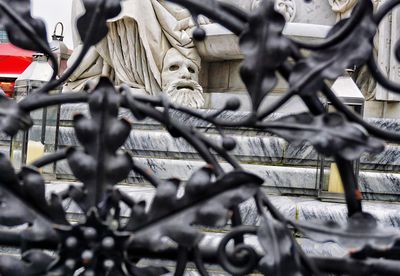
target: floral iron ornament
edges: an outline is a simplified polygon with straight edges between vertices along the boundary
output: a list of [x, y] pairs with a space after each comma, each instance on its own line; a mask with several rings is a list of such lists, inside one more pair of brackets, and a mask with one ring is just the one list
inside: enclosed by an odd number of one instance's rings
[[[400, 142], [400, 134], [387, 132], [365, 122], [342, 103], [324, 82], [342, 75], [349, 66], [366, 64], [380, 85], [400, 94], [400, 85], [387, 80], [379, 69], [372, 53], [372, 40], [383, 17], [400, 3], [394, 0], [388, 0], [374, 15], [371, 0], [359, 1], [350, 18], [337, 24], [324, 41], [318, 44], [307, 44], [282, 36], [285, 19], [274, 8], [274, 0], [264, 0], [257, 11], [251, 14], [230, 5], [213, 0], [169, 0], [187, 8], [196, 20], [199, 15], [204, 15], [221, 24], [240, 37], [240, 45], [245, 57], [241, 72], [253, 105], [252, 112], [240, 121], [226, 121], [219, 116], [226, 111], [234, 112], [240, 108], [238, 99], [229, 99], [224, 108], [207, 114], [170, 103], [167, 98], [132, 95], [123, 87], [117, 90], [108, 79], [102, 78], [96, 87], [88, 86], [87, 91], [80, 93], [48, 94], [50, 90], [66, 81], [82, 61], [89, 48], [102, 39], [107, 32], [106, 20], [118, 14], [121, 8], [119, 0], [83, 0], [86, 13], [77, 21], [77, 28], [85, 43], [79, 59], [57, 80], [57, 71], [48, 83], [18, 103], [0, 96], [0, 131], [11, 136], [32, 126], [31, 111], [49, 106], [73, 103], [88, 103], [90, 116], [77, 115], [74, 119], [75, 131], [81, 146], [51, 154], [16, 172], [6, 156], [0, 154], [0, 244], [21, 249], [21, 259], [0, 254], [0, 275], [162, 275], [175, 270], [175, 275], [183, 275], [189, 262], [194, 263], [200, 275], [209, 275], [206, 265], [217, 265], [231, 275], [244, 275], [253, 272], [269, 275], [313, 275], [334, 274], [357, 275], [400, 275], [398, 250], [400, 232], [382, 228], [372, 216], [362, 211], [362, 196], [352, 169], [351, 161], [356, 159], [364, 152], [381, 152], [384, 145], [382, 140]], [[346, 225], [302, 224], [285, 218], [274, 206], [260, 188], [264, 180], [245, 171], [229, 153], [237, 144], [223, 133], [223, 128], [244, 127], [275, 134], [294, 143], [308, 141], [320, 153], [335, 158], [343, 181], [349, 217]], [[120, 150], [131, 132], [131, 124], [118, 116], [120, 109], [128, 109], [137, 120], [152, 119], [164, 125], [172, 137], [185, 139], [208, 165], [195, 172], [185, 184], [178, 179], [159, 180], [135, 162], [135, 157]], [[0, 0], [0, 20], [6, 27], [11, 41], [19, 47], [45, 52], [55, 66], [55, 60], [46, 41], [44, 25], [40, 20], [30, 17], [30, 0], [8, 1]], [[45, 181], [37, 169], [65, 158], [81, 185], [71, 185], [67, 190], [47, 196]], [[293, 229], [310, 238], [320, 241], [332, 240], [350, 249], [349, 255], [342, 258], [311, 257], [305, 253], [294, 238]], [[117, 186], [132, 171], [141, 175], [154, 187], [155, 193], [151, 204], [137, 201]], [[176, 112], [203, 120], [216, 126], [220, 133], [222, 142], [213, 140], [194, 127], [182, 125], [171, 115]], [[300, 96], [309, 109], [308, 113], [287, 116], [272, 122], [265, 119], [295, 95]], [[261, 221], [259, 226], [243, 226], [238, 205], [250, 199], [255, 200]], [[228, 230], [216, 248], [204, 248], [200, 243], [205, 236], [200, 227], [224, 227]], [[261, 105], [276, 85], [278, 73], [289, 83], [289, 89], [279, 101], [265, 108]], [[66, 200], [75, 202], [86, 219], [74, 224], [67, 219]], [[327, 114], [318, 93], [330, 101], [339, 112]], [[260, 247], [256, 248], [246, 243], [246, 235], [257, 236]], [[215, 153], [232, 166], [229, 171], [219, 163]], [[205, 32], [199, 28], [194, 33], [195, 39], [205, 39]], [[310, 51], [308, 58], [302, 55], [303, 48]]]

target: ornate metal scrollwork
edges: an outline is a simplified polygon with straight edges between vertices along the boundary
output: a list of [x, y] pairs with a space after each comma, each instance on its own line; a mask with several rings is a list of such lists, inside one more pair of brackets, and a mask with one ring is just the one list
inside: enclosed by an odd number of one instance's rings
[[[82, 0], [87, 12], [76, 23], [84, 44], [83, 51], [72, 67], [57, 80], [57, 65], [53, 77], [45, 86], [18, 103], [0, 95], [0, 131], [12, 136], [32, 126], [31, 111], [53, 105], [83, 102], [89, 105], [90, 116], [77, 115], [74, 119], [74, 127], [81, 146], [51, 154], [16, 173], [7, 156], [0, 155], [0, 245], [16, 247], [22, 251], [21, 259], [0, 254], [0, 275], [163, 275], [172, 268], [151, 262], [157, 260], [174, 261], [177, 276], [183, 274], [188, 262], [193, 262], [200, 274], [207, 275], [207, 265], [218, 265], [230, 274], [243, 275], [254, 271], [269, 275], [321, 275], [327, 273], [362, 275], [368, 274], [399, 275], [398, 248], [399, 232], [381, 228], [373, 217], [362, 210], [362, 197], [350, 163], [364, 152], [380, 152], [383, 148], [383, 140], [400, 142], [400, 134], [385, 131], [367, 123], [346, 107], [332, 92], [324, 81], [337, 78], [350, 66], [367, 64], [373, 75], [380, 84], [395, 93], [400, 93], [400, 85], [387, 80], [380, 71], [372, 54], [372, 40], [383, 17], [400, 2], [389, 0], [374, 15], [371, 0], [359, 1], [351, 17], [336, 24], [326, 39], [318, 44], [307, 44], [285, 37], [282, 33], [285, 23], [285, 17], [275, 10], [275, 0], [264, 0], [255, 12], [249, 13], [215, 0], [169, 0], [187, 8], [194, 16], [205, 15], [240, 36], [240, 43], [245, 59], [240, 73], [247, 87], [253, 107], [249, 115], [238, 122], [226, 121], [219, 116], [224, 112], [239, 110], [240, 102], [235, 99], [229, 100], [223, 109], [207, 114], [170, 103], [164, 96], [155, 97], [132, 95], [123, 87], [117, 90], [108, 79], [102, 78], [97, 86], [80, 93], [48, 94], [50, 90], [64, 82], [79, 65], [90, 47], [100, 41], [107, 33], [106, 20], [118, 14], [121, 8], [120, 0]], [[275, 134], [292, 142], [309, 141], [320, 154], [334, 157], [343, 180], [349, 217], [346, 226], [319, 225], [304, 225], [286, 218], [277, 210], [260, 188], [264, 180], [246, 172], [229, 153], [237, 144], [223, 133], [223, 128], [246, 127]], [[131, 123], [118, 117], [120, 109], [128, 109], [138, 121], [150, 118], [164, 125], [172, 137], [185, 139], [208, 165], [195, 172], [185, 185], [179, 179], [159, 180], [135, 162], [130, 154], [119, 151], [131, 131]], [[11, 41], [19, 47], [45, 52], [55, 66], [55, 60], [47, 42], [43, 22], [30, 16], [30, 0], [10, 1], [0, 0], [0, 20], [5, 25]], [[62, 192], [46, 197], [46, 186], [38, 168], [65, 158], [81, 185], [74, 185]], [[319, 241], [333, 240], [353, 249], [349, 255], [338, 259], [308, 256], [293, 237], [293, 229]], [[140, 174], [154, 186], [155, 194], [151, 204], [137, 201], [116, 186], [132, 171]], [[180, 124], [170, 115], [174, 111], [215, 125], [220, 132], [222, 142], [213, 141], [198, 129]], [[287, 116], [271, 122], [264, 119], [297, 94], [309, 108], [309, 113]], [[259, 226], [242, 226], [238, 205], [249, 199], [254, 199], [262, 222]], [[227, 227], [228, 231], [217, 248], [203, 248], [200, 243], [204, 236], [200, 227]], [[290, 87], [279, 101], [265, 108], [260, 107], [277, 83], [277, 74], [283, 75]], [[63, 203], [66, 199], [72, 201], [80, 208], [85, 219], [77, 223], [70, 223]], [[318, 93], [330, 101], [339, 113], [329, 113], [324, 109]], [[257, 236], [261, 248], [256, 249], [246, 242], [246, 235]], [[214, 152], [232, 166], [231, 170], [223, 169]], [[121, 215], [121, 205], [129, 211], [129, 217]], [[301, 54], [304, 48], [311, 52], [307, 58]]]

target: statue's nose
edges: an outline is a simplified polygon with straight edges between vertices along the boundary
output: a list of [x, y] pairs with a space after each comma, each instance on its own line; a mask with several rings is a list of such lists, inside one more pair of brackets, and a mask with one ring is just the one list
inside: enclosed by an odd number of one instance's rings
[[192, 79], [192, 76], [188, 69], [189, 68], [183, 67], [182, 67], [180, 71], [180, 77], [181, 79], [185, 79], [189, 80]]

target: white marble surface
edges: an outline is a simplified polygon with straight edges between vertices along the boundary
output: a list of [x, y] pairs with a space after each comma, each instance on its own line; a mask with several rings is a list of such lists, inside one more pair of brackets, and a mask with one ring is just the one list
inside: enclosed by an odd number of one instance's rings
[[[316, 183], [316, 169], [310, 169], [290, 167], [272, 166], [246, 164], [242, 166], [246, 170], [259, 176], [265, 180], [263, 187], [268, 190], [276, 192], [289, 193], [289, 192], [301, 194], [307, 193], [307, 191], [314, 191]], [[184, 181], [188, 180], [191, 174], [196, 170], [206, 165], [205, 162], [200, 161], [188, 160], [141, 158], [135, 158], [135, 162], [149, 168], [152, 173], [161, 179], [178, 178]], [[60, 161], [58, 165], [57, 173], [60, 175], [71, 175], [71, 171], [65, 161]], [[130, 176], [130, 183], [145, 183], [142, 177], [133, 173]], [[227, 171], [231, 170], [230, 164], [222, 163], [222, 167]]]
[[[239, 144], [233, 153], [242, 163], [246, 169], [257, 174], [265, 180], [265, 187], [268, 192], [288, 194], [313, 195], [317, 183], [316, 162], [319, 155], [308, 145], [295, 146], [283, 140], [264, 133], [242, 129], [227, 130], [227, 134], [235, 138]], [[175, 140], [158, 124], [150, 120], [139, 122], [134, 121], [127, 111], [122, 111], [121, 116], [127, 116], [132, 121], [133, 131], [124, 147], [138, 157], [138, 162], [149, 168], [159, 177], [163, 179], [175, 176], [186, 180], [194, 169], [204, 165], [194, 150], [184, 141], [180, 139]], [[369, 199], [400, 200], [400, 194], [400, 160], [400, 147], [396, 145], [389, 145], [383, 153], [374, 156], [362, 155], [361, 164], [360, 184], [362, 191], [366, 192], [365, 197]], [[86, 113], [86, 107], [82, 105], [68, 105], [62, 108], [62, 126], [60, 130], [60, 146], [76, 145], [77, 141], [72, 126], [71, 119], [75, 113]], [[181, 114], [174, 112], [171, 117], [186, 125], [197, 126], [218, 143], [220, 139], [215, 133], [215, 128], [197, 119], [187, 118]], [[368, 121], [391, 131], [400, 131], [399, 121], [395, 120], [369, 119]], [[71, 177], [71, 173], [65, 162], [59, 162], [58, 171], [59, 176]], [[247, 115], [246, 111], [245, 112], [227, 113], [221, 117], [231, 120], [239, 120]], [[48, 127], [47, 144], [54, 140], [54, 127]], [[35, 126], [31, 132], [32, 137], [39, 138], [40, 128]], [[131, 174], [133, 183], [141, 183], [144, 181], [139, 177]], [[7, 141], [3, 141], [2, 150], [7, 153]], [[276, 113], [273, 118], [282, 116]], [[222, 166], [229, 169], [227, 165]]]
[[[292, 220], [309, 223], [313, 223], [317, 220], [321, 222], [333, 221], [339, 223], [344, 223], [346, 219], [347, 213], [345, 204], [323, 202], [310, 198], [302, 197], [269, 196], [270, 200], [285, 217]], [[394, 227], [400, 231], [400, 204], [394, 204], [370, 201], [366, 201], [363, 205], [365, 211], [370, 213], [377, 218], [379, 223], [386, 227]], [[325, 243], [319, 243], [303, 238], [299, 238], [298, 241], [308, 255], [340, 257], [346, 255], [348, 252], [337, 244], [331, 242]], [[154, 188], [143, 186], [120, 185], [117, 187], [128, 194], [136, 201], [144, 201], [150, 203], [154, 195]], [[244, 223], [247, 225], [258, 225], [260, 221], [253, 201], [249, 200], [241, 205], [241, 211]], [[205, 232], [206, 235], [200, 246], [209, 247], [216, 247], [221, 239], [223, 234], [220, 230], [216, 229], [212, 232]], [[75, 182], [62, 182], [58, 181], [47, 184], [47, 193], [64, 191], [70, 185], [81, 185]], [[64, 208], [67, 208], [72, 220], [79, 220], [81, 211], [76, 205], [66, 200]], [[246, 238], [246, 242], [261, 251], [257, 238], [251, 236]], [[129, 216], [128, 210], [123, 207], [122, 212], [123, 216]], [[229, 230], [228, 226], [225, 230]]]
[[[207, 61], [213, 61], [220, 60], [224, 61], [231, 60], [239, 60], [244, 59], [239, 45], [239, 41], [238, 37], [221, 25], [215, 23], [201, 27], [207, 32], [207, 37], [204, 41], [196, 42], [196, 46], [202, 58]], [[312, 23], [309, 21], [304, 23], [292, 22], [288, 22], [284, 29], [283, 34], [289, 37], [302, 41], [312, 41], [316, 42], [320, 41], [326, 37], [332, 26], [322, 25], [319, 23]]]
[[[282, 164], [304, 166], [315, 166], [318, 156], [316, 152], [312, 147], [305, 145], [294, 146], [279, 138], [272, 137], [266, 134], [250, 132], [248, 133], [238, 130], [229, 135], [238, 141], [238, 146], [232, 153], [240, 160], [244, 162], [268, 162], [271, 164]], [[197, 153], [186, 142], [181, 139], [173, 139], [167, 132], [159, 130], [150, 131], [137, 129], [133, 131], [124, 147], [133, 152], [138, 156], [159, 157], [170, 157], [177, 158], [195, 155]], [[400, 146], [388, 145], [384, 152], [374, 155], [365, 154], [361, 158], [361, 168], [367, 170], [390, 171], [397, 171], [400, 167]], [[62, 127], [60, 130], [60, 137], [59, 141], [61, 146], [77, 145], [77, 141], [73, 129], [68, 127]], [[48, 127], [48, 134], [46, 139], [49, 144], [54, 140], [54, 133], [52, 127]], [[40, 128], [35, 127], [31, 133], [38, 139], [40, 133]], [[218, 144], [220, 141], [220, 136], [209, 134]]]
[[[322, 221], [332, 221], [342, 223], [346, 220], [347, 214], [346, 204], [342, 203], [323, 202], [313, 198], [307, 197], [292, 197], [286, 196], [268, 195], [271, 201], [274, 205], [286, 218], [304, 222], [309, 222], [317, 220]], [[363, 201], [363, 210], [372, 214], [384, 227], [394, 227], [400, 229], [400, 204], [375, 201]], [[140, 186], [134, 185], [128, 185], [118, 185], [117, 187], [134, 198], [137, 202], [142, 201], [151, 202], [155, 192], [154, 188], [144, 185]], [[255, 225], [259, 224], [259, 220], [254, 203], [251, 199], [241, 205], [241, 210], [244, 217], [245, 224], [250, 225]], [[76, 182], [54, 181], [46, 185], [48, 195], [52, 192], [59, 192], [66, 189], [71, 185], [82, 185]], [[74, 205], [68, 205], [68, 212], [78, 214], [82, 212]], [[128, 215], [126, 208], [122, 214]]]

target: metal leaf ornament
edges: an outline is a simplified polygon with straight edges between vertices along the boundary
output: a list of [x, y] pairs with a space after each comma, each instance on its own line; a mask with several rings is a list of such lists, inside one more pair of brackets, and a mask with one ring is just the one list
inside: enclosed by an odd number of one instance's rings
[[292, 115], [281, 118], [268, 125], [272, 128], [267, 128], [275, 134], [293, 143], [298, 144], [306, 141], [312, 144], [318, 152], [327, 156], [331, 156], [336, 155], [350, 161], [358, 159], [364, 152], [375, 153], [381, 153], [384, 149], [384, 143], [377, 139], [369, 136], [365, 129], [357, 124], [347, 122], [344, 116], [339, 113], [331, 113], [325, 114], [315, 117], [308, 113], [301, 113], [303, 114]]
[[[84, 189], [81, 193], [79, 188], [71, 188], [74, 195], [83, 211], [87, 212], [94, 207], [96, 208], [105, 203], [107, 198], [107, 193], [114, 185], [127, 178], [129, 173], [132, 168], [132, 159], [128, 153], [120, 153], [116, 151], [124, 144], [129, 135], [131, 128], [130, 122], [118, 118], [118, 113], [120, 98], [108, 78], [101, 78], [99, 83], [90, 96], [89, 103], [91, 118], [80, 115], [75, 116], [74, 121], [74, 126], [78, 140], [83, 145], [83, 149], [79, 149], [71, 148], [67, 154], [68, 161], [73, 173], [84, 185]], [[107, 205], [101, 207], [106, 210]]]
[[14, 136], [21, 130], [28, 130], [33, 124], [32, 120], [28, 113], [24, 112], [20, 107], [17, 102], [6, 97], [7, 96], [0, 95], [0, 131], [5, 133], [10, 136]]
[[54, 260], [51, 256], [38, 250], [32, 250], [26, 252], [22, 254], [21, 258], [10, 256], [4, 255], [0, 256], [0, 275], [8, 275], [12, 276], [17, 275], [31, 276], [46, 275], [47, 268]]
[[116, 231], [100, 218], [95, 210], [91, 210], [87, 216], [84, 223], [66, 227], [60, 226], [56, 227], [61, 238], [62, 242], [61, 246], [58, 250], [58, 255], [57, 260], [50, 266], [51, 275], [75, 275], [77, 270], [82, 269], [88, 274], [92, 272], [96, 271], [98, 275], [117, 275], [115, 276], [131, 275], [125, 271], [126, 264], [131, 262], [126, 258], [127, 242], [130, 238], [130, 234]]
[[[31, 0], [13, 0], [11, 1], [7, 1], [8, 4], [0, 3], [0, 8], [4, 12], [0, 14], [0, 25], [4, 26], [11, 43], [21, 48], [29, 50], [42, 52], [44, 47], [49, 50], [49, 46], [47, 40], [47, 33], [45, 23], [40, 19], [33, 18], [31, 15]], [[32, 42], [36, 40], [41, 42], [41, 45]]]
[[[84, 41], [86, 45], [94, 45], [101, 41], [108, 33], [107, 20], [117, 16], [121, 11], [121, 0], [82, 0], [86, 13], [80, 17], [77, 22], [77, 28], [82, 41]], [[96, 27], [93, 29], [91, 27], [94, 23]], [[89, 33], [89, 30], [95, 30]]]
[[230, 209], [255, 195], [263, 180], [256, 176], [251, 174], [239, 171], [235, 171], [227, 174], [215, 181], [211, 181], [211, 175], [208, 168], [202, 168], [192, 175], [185, 187], [183, 196], [178, 197], [178, 192], [180, 180], [172, 179], [161, 184], [158, 188], [154, 199], [148, 211], [146, 212], [146, 206], [142, 203], [138, 203], [132, 209], [132, 216], [125, 229], [135, 233], [133, 243], [146, 247], [150, 246], [160, 250], [160, 239], [167, 236], [180, 245], [188, 248], [192, 248], [202, 239], [203, 235], [200, 231], [191, 225], [199, 225], [213, 227], [223, 227], [230, 218]]
[[385, 228], [379, 225], [376, 219], [370, 213], [356, 213], [348, 219], [347, 223], [340, 225], [335, 222], [328, 222], [323, 225], [317, 224], [314, 225], [310, 224], [297, 224], [299, 230], [309, 238], [321, 242], [333, 241], [354, 252], [369, 248], [380, 250], [387, 250], [393, 247], [396, 241], [398, 241], [400, 237], [400, 233], [397, 229]]
[[43, 177], [38, 170], [32, 167], [23, 167], [19, 175], [22, 182], [22, 187], [21, 187], [24, 197], [29, 199], [31, 203], [34, 207], [37, 210], [49, 220], [53, 223], [64, 225], [70, 225], [66, 218], [66, 213], [62, 205], [62, 200], [60, 196], [56, 194], [51, 194], [49, 199], [46, 198], [45, 188], [45, 181]]
[[1, 216], [0, 220], [0, 224], [4, 226], [17, 226], [25, 224], [27, 222], [33, 222], [35, 219], [35, 215], [33, 211], [27, 206], [23, 203], [22, 194], [22, 188], [19, 181], [18, 177], [15, 172], [11, 164], [7, 158], [0, 152], [0, 174], [2, 175], [2, 179], [0, 181], [0, 202], [2, 203], [0, 206], [0, 212]]
[[265, 253], [259, 263], [259, 269], [264, 275], [289, 276], [301, 276], [301, 268], [299, 254], [295, 251], [292, 238], [288, 235], [292, 235], [291, 234], [282, 223], [269, 216], [267, 217], [263, 217], [258, 232], [258, 240]]
[[282, 14], [275, 10], [275, 1], [263, 1], [257, 12], [251, 15], [247, 28], [240, 38], [240, 46], [245, 58], [240, 71], [241, 76], [248, 90], [253, 106], [253, 110], [257, 110], [263, 100], [272, 90], [276, 85], [278, 81], [276, 74], [277, 68], [287, 59], [290, 54], [291, 41], [282, 35], [282, 32], [286, 22]]
[[[372, 54], [373, 48], [373, 38], [376, 34], [377, 28], [376, 24], [373, 19], [373, 6], [370, 0], [364, 0], [367, 2], [363, 17], [353, 31], [349, 33], [342, 41], [332, 46], [325, 49], [321, 49], [311, 55], [307, 58], [299, 61], [294, 67], [289, 79], [289, 85], [291, 90], [302, 95], [313, 95], [320, 89], [325, 79], [333, 80], [344, 74], [346, 69], [365, 64]], [[341, 29], [346, 20], [342, 20], [335, 25], [328, 35], [328, 37], [334, 34]]]
[[[2, 178], [0, 181], [0, 225], [8, 227], [22, 227], [18, 230], [14, 229], [19, 237], [21, 244], [23, 250], [30, 248], [30, 244], [49, 240], [53, 242], [57, 241], [57, 236], [51, 225], [53, 219], [62, 223], [67, 223], [65, 219], [64, 212], [60, 210], [61, 202], [54, 199], [52, 203], [48, 204], [45, 198], [44, 191], [44, 182], [42, 178], [39, 174], [28, 176], [29, 172], [24, 175], [20, 181], [8, 159], [2, 154], [0, 154], [0, 174]], [[32, 190], [36, 191], [32, 194]]]

